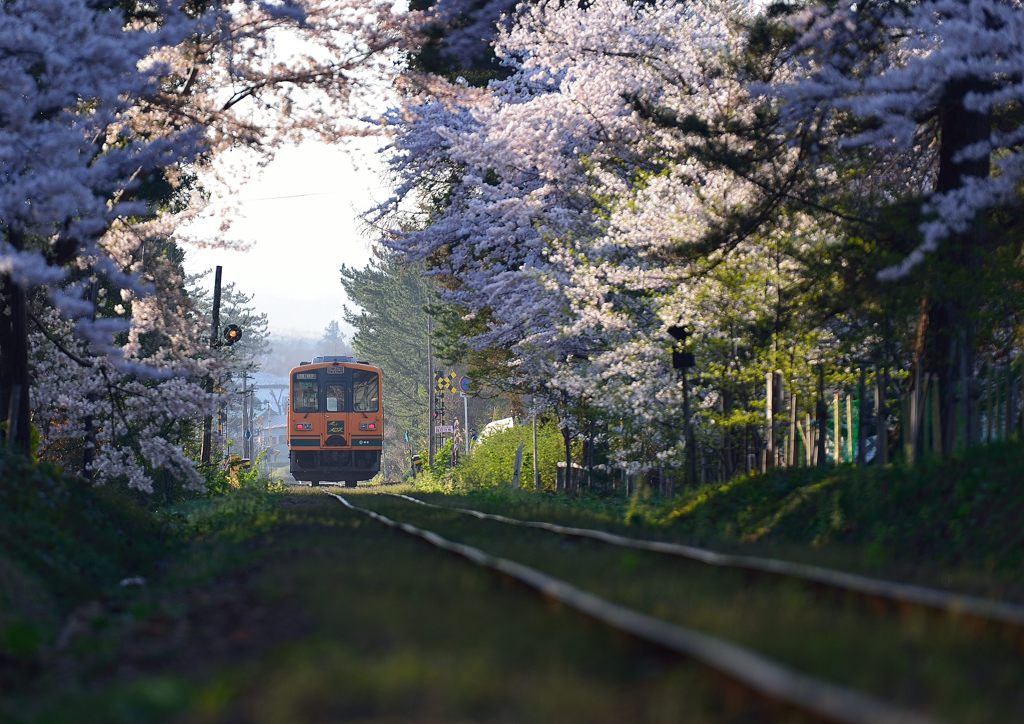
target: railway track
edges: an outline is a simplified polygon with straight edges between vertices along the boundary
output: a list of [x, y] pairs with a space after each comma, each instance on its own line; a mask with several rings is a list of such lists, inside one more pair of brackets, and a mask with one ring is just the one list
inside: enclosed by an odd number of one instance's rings
[[[805, 576], [792, 577], [754, 557], [755, 568], [745, 559], [702, 549], [696, 557], [670, 550], [676, 544], [633, 539], [596, 530], [527, 521], [431, 503], [383, 490], [365, 497], [375, 512], [534, 569], [585, 592], [665, 623], [736, 645], [796, 672], [814, 672], [815, 676], [941, 720], [976, 721], [1024, 721], [1024, 662], [1019, 654], [1023, 633], [1013, 617], [981, 615], [989, 612], [962, 605], [973, 598], [947, 592], [958, 605], [932, 606], [933, 600], [920, 603], [843, 586]], [[725, 557], [708, 566], [703, 552]], [[669, 555], [659, 547], [670, 546]]]
[[623, 633], [683, 656], [731, 680], [764, 699], [827, 721], [846, 722], [928, 722], [932, 719], [914, 710], [890, 704], [864, 692], [808, 675], [747, 648], [684, 626], [680, 626], [608, 600], [536, 568], [445, 537], [435, 531], [386, 516], [376, 511], [356, 505], [340, 494], [329, 493], [348, 509], [455, 555], [475, 565], [498, 573]]
[[442, 506], [400, 493], [388, 494], [426, 507], [457, 512], [461, 514], [514, 526], [542, 530], [561, 535], [594, 540], [614, 546], [678, 557], [712, 566], [741, 570], [793, 579], [828, 588], [842, 593], [886, 601], [902, 606], [916, 606], [950, 615], [967, 617], [1024, 632], [1024, 606], [1016, 604], [911, 584], [898, 583], [832, 569], [770, 558], [722, 553], [708, 549], [668, 542], [633, 538], [600, 530], [559, 525], [547, 522], [523, 520], [461, 507]]

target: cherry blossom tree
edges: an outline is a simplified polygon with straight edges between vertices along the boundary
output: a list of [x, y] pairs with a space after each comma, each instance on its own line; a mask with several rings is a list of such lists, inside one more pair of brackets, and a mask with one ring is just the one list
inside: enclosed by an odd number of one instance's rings
[[443, 201], [417, 232], [397, 232], [393, 246], [426, 263], [449, 287], [447, 299], [488, 322], [473, 344], [507, 347], [514, 353], [513, 366], [520, 380], [542, 380], [550, 401], [565, 408], [594, 407], [613, 415], [629, 409], [649, 442], [664, 428], [666, 450], [679, 432], [663, 422], [679, 415], [681, 398], [670, 362], [668, 328], [681, 323], [686, 289], [701, 272], [698, 265], [711, 235], [743, 237], [731, 228], [731, 213], [742, 207], [757, 207], [764, 190], [720, 164], [713, 164], [691, 152], [707, 137], [693, 129], [719, 128], [719, 145], [734, 144], [736, 154], [752, 146], [720, 120], [729, 116], [734, 128], [752, 119], [753, 105], [739, 80], [723, 71], [743, 42], [743, 8], [721, 4], [629, 3], [606, 0], [584, 6], [544, 3], [522, 7], [508, 30], [499, 33], [495, 52], [512, 74], [481, 89], [436, 83], [432, 92], [390, 117], [401, 130], [396, 140], [399, 198], [441, 186]]
[[126, 28], [120, 11], [100, 11], [83, 1], [33, 0], [29, 2], [5, 3], [0, 10], [0, 60], [6, 80], [0, 92], [0, 175], [4, 179], [0, 187], [0, 304], [5, 312], [0, 321], [0, 407], [8, 411], [8, 434], [23, 451], [28, 449], [29, 384], [27, 360], [26, 291], [49, 284], [52, 302], [63, 315], [75, 321], [76, 331], [94, 347], [110, 349], [110, 333], [126, 328], [118, 320], [92, 319], [92, 305], [82, 300], [91, 275], [101, 275], [130, 294], [147, 292], [147, 285], [135, 275], [124, 273], [100, 240], [121, 219], [149, 214], [145, 204], [133, 196], [143, 178], [198, 152], [196, 133], [181, 132], [150, 140], [130, 133], [122, 120], [138, 98], [157, 93], [163, 66], [149, 61], [153, 49], [179, 44], [193, 28], [190, 19], [166, 6], [162, 26]]
[[[377, 85], [380, 74], [395, 58], [386, 54], [412, 37], [411, 13], [395, 14], [390, 4], [320, 1], [180, 3], [170, 0], [147, 3], [98, 3], [85, 0], [19, 0], [0, 7], [0, 57], [6, 80], [0, 92], [0, 308], [0, 404], [10, 442], [28, 451], [30, 407], [48, 445], [86, 429], [92, 438], [89, 468], [97, 479], [125, 479], [134, 487], [149, 488], [154, 469], [173, 470], [188, 484], [196, 481], [195, 471], [187, 472], [182, 437], [165, 430], [209, 409], [213, 400], [194, 384], [215, 367], [177, 268], [160, 266], [161, 255], [178, 254], [179, 222], [195, 213], [197, 193], [189, 198], [195, 166], [238, 146], [257, 150], [265, 161], [281, 143], [313, 135], [333, 140], [368, 128], [350, 121], [361, 111], [358, 89]], [[35, 378], [30, 406], [29, 349]]]
[[[987, 260], [1005, 240], [990, 222], [999, 209], [1020, 208], [1019, 188], [1024, 176], [1024, 130], [1017, 110], [1024, 99], [1024, 7], [1015, 0], [930, 0], [912, 3], [872, 2], [841, 6], [811, 4], [790, 17], [797, 34], [792, 56], [794, 79], [778, 88], [786, 117], [795, 125], [813, 126], [826, 164], [844, 149], [871, 148], [876, 169], [907, 152], [932, 162], [919, 186], [901, 192], [922, 199], [919, 235], [908, 254], [880, 275], [894, 281], [915, 271], [922, 280], [923, 293], [914, 349], [915, 387], [928, 375], [936, 375], [942, 392], [943, 451], [951, 451], [956, 431], [957, 383], [967, 389], [974, 367], [976, 325], [985, 292], [979, 281], [992, 276]], [[973, 394], [964, 388], [968, 436], [974, 428]]]

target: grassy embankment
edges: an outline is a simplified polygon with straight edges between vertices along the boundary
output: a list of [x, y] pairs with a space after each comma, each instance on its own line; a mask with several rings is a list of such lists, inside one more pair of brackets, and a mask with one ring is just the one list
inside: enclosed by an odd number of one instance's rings
[[992, 721], [1017, 718], [1024, 709], [1024, 693], [1017, 684], [1024, 674], [1019, 647], [1000, 630], [987, 630], [958, 619], [905, 610], [887, 617], [861, 600], [770, 576], [757, 576], [662, 555], [614, 547], [597, 541], [568, 538], [541, 530], [509, 526], [443, 509], [422, 507], [391, 496], [361, 494], [359, 503], [391, 517], [429, 529], [443, 536], [540, 569], [594, 594], [650, 615], [738, 643], [805, 672], [872, 693], [884, 699], [952, 721]]
[[1024, 443], [997, 443], [946, 461], [930, 461], [912, 469], [894, 465], [883, 468], [846, 466], [779, 470], [684, 491], [673, 499], [657, 498], [643, 488], [629, 500], [621, 494], [573, 498], [508, 489], [512, 457], [487, 454], [486, 474], [476, 474], [476, 454], [445, 485], [427, 477], [421, 491], [448, 493], [442, 502], [466, 504], [511, 515], [626, 530], [629, 534], [663, 538], [761, 554], [782, 556], [996, 595], [1024, 599]]

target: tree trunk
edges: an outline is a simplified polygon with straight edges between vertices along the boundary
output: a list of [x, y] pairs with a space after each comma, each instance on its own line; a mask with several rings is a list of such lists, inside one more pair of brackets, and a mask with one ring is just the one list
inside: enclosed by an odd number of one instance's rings
[[30, 454], [30, 404], [29, 391], [30, 383], [28, 363], [27, 302], [24, 290], [15, 284], [8, 275], [0, 275], [0, 415], [7, 420], [7, 432], [5, 438], [8, 448], [16, 450], [27, 456]]
[[[914, 372], [910, 379], [925, 380], [933, 374], [941, 393], [938, 412], [942, 435], [941, 454], [949, 455], [956, 446], [957, 385], [962, 363], [966, 368], [966, 385], [960, 385], [960, 395], [964, 395], [967, 445], [974, 442], [970, 423], [975, 416], [975, 401], [972, 394], [974, 374], [974, 320], [979, 295], [975, 285], [986, 245], [983, 221], [975, 221], [969, 232], [951, 235], [929, 262], [933, 268], [927, 295], [922, 299], [914, 351]], [[974, 159], [957, 158], [962, 150], [989, 137], [991, 130], [991, 116], [964, 108], [964, 99], [969, 92], [984, 90], [978, 80], [968, 78], [951, 82], [940, 107], [939, 169], [935, 191], [941, 194], [962, 187], [968, 178], [986, 178], [990, 172], [989, 155]]]

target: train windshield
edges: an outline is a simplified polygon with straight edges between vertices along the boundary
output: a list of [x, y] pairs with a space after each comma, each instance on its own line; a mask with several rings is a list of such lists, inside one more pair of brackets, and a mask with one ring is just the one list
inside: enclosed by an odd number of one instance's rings
[[293, 383], [293, 412], [319, 412], [319, 395], [317, 374], [314, 372], [296, 374]]
[[379, 395], [378, 378], [376, 373], [359, 370], [353, 372], [353, 410], [359, 412], [375, 412], [379, 410]]
[[326, 385], [326, 395], [325, 399], [327, 412], [336, 412], [345, 411], [345, 388], [341, 381], [329, 380]]

